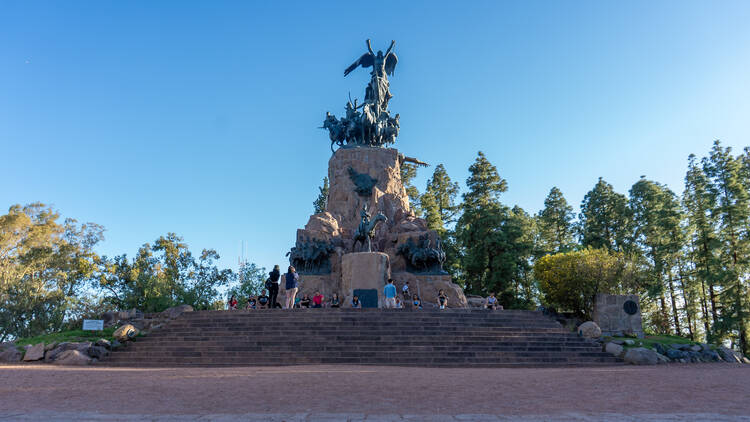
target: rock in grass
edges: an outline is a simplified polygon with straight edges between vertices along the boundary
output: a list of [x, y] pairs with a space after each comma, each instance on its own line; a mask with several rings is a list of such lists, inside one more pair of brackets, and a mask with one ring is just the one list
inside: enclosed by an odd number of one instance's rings
[[611, 342], [604, 344], [604, 351], [618, 357], [621, 356], [624, 351], [624, 349], [622, 346], [612, 342]]
[[91, 363], [92, 359], [88, 355], [77, 350], [67, 350], [59, 355], [55, 360], [53, 364], [62, 365], [79, 366], [83, 365], [87, 365]]
[[95, 346], [102, 347], [103, 347], [108, 350], [110, 350], [112, 346], [111, 342], [109, 340], [105, 339], [99, 339], [95, 344]]
[[20, 362], [22, 358], [22, 354], [20, 350], [19, 350], [14, 347], [5, 347], [0, 354], [0, 362], [5, 363], [15, 363]]
[[88, 349], [88, 356], [101, 360], [109, 355], [109, 350], [103, 347], [99, 346], [93, 346]]
[[139, 330], [131, 324], [125, 324], [119, 328], [113, 333], [113, 337], [119, 341], [123, 342], [127, 341], [136, 336], [139, 332]]
[[587, 321], [582, 324], [578, 327], [578, 334], [584, 337], [589, 338], [596, 338], [600, 337], [602, 333], [600, 328], [595, 322], [591, 321]]
[[35, 345], [27, 346], [25, 355], [24, 356], [23, 361], [37, 361], [43, 359], [45, 354], [45, 343], [39, 343]]
[[64, 342], [59, 344], [56, 348], [46, 352], [45, 357], [45, 362], [53, 362], [60, 356], [65, 352], [71, 350], [76, 350], [84, 354], [87, 354], [89, 348], [92, 346], [92, 342]]
[[722, 346], [723, 347], [719, 347], [717, 351], [724, 361], [731, 363], [740, 363], [742, 362], [740, 358], [736, 355], [734, 351], [726, 347]]
[[637, 365], [656, 365], [659, 361], [658, 354], [652, 350], [641, 347], [635, 348], [627, 349], [624, 354], [623, 358], [626, 362]]

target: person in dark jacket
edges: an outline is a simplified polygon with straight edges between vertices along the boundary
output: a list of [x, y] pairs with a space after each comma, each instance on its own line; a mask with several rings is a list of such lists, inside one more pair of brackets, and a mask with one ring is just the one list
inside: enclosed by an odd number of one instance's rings
[[281, 308], [281, 306], [278, 302], [279, 284], [281, 273], [280, 275], [280, 270], [279, 265], [275, 265], [273, 269], [269, 274], [269, 277], [266, 283], [266, 286], [269, 293], [269, 308]]
[[285, 278], [286, 300], [286, 308], [291, 310], [294, 306], [295, 302], [295, 297], [298, 290], [298, 286], [299, 276], [293, 266], [289, 266]]

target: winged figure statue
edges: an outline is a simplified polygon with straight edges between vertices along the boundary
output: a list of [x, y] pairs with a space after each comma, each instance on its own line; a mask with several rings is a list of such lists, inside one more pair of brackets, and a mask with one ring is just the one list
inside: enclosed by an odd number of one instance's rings
[[378, 112], [387, 110], [387, 105], [392, 96], [389, 90], [389, 84], [387, 76], [393, 76], [398, 59], [396, 54], [392, 52], [395, 42], [392, 40], [390, 45], [385, 54], [380, 50], [376, 53], [373, 51], [370, 38], [366, 42], [368, 51], [343, 71], [345, 77], [359, 66], [364, 68], [371, 67], [373, 68], [371, 72], [372, 77], [371, 81], [366, 90], [365, 99], [365, 103], [369, 102], [375, 104]]

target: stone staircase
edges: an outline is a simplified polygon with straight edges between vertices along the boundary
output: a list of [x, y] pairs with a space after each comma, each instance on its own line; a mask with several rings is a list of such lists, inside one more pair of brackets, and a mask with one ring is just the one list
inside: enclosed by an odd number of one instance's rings
[[471, 367], [530, 367], [612, 365], [622, 361], [602, 351], [600, 345], [566, 331], [555, 321], [533, 311], [442, 310], [320, 309], [296, 309], [294, 310], [219, 311], [201, 311], [185, 313], [162, 328], [116, 352], [100, 364], [115, 366], [132, 366], [136, 367], [294, 365], [303, 364], [342, 364]]

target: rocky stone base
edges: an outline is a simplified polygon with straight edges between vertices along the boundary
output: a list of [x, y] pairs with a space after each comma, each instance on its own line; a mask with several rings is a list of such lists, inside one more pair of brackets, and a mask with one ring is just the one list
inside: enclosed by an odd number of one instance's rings
[[667, 346], [657, 343], [653, 350], [645, 347], [629, 347], [640, 343], [636, 340], [628, 339], [626, 340], [614, 340], [607, 342], [603, 342], [603, 351], [621, 358], [628, 363], [639, 365], [650, 365], [664, 363], [693, 363], [714, 362], [743, 363], [750, 364], [750, 360], [740, 353], [724, 347], [718, 347], [707, 344], [672, 344]]

